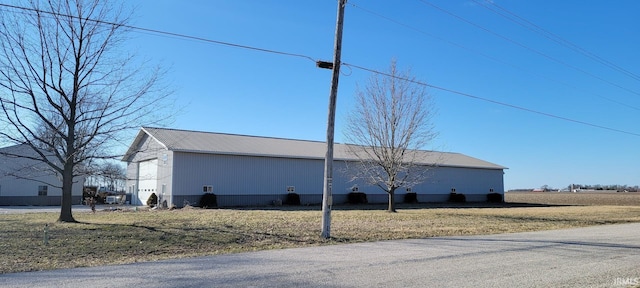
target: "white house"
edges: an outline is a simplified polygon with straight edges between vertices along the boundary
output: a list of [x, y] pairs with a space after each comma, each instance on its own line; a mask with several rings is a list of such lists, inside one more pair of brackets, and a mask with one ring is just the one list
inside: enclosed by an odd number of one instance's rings
[[[23, 145], [16, 145], [0, 148], [0, 205], [61, 205], [62, 194], [61, 181], [56, 174], [45, 164], [39, 161], [8, 155], [33, 156], [37, 155], [29, 146]], [[81, 204], [82, 193], [84, 178], [78, 177], [75, 182], [72, 189], [72, 203], [77, 204]]]
[[[158, 128], [142, 127], [123, 159], [127, 164], [127, 186], [135, 204], [144, 204], [153, 192], [167, 205], [180, 207], [187, 203], [197, 203], [202, 195], [207, 192], [216, 194], [219, 206], [237, 206], [266, 205], [282, 199], [290, 192], [299, 193], [302, 204], [317, 204], [322, 202], [324, 161], [326, 150], [325, 142], [239, 135]], [[422, 165], [429, 166], [438, 165], [429, 171], [429, 178], [423, 183], [410, 187], [411, 191], [417, 193], [419, 202], [442, 202], [447, 200], [452, 189], [459, 193], [465, 194], [467, 201], [486, 201], [487, 195], [492, 192], [504, 194], [503, 176], [505, 167], [461, 154], [429, 151], [415, 151], [421, 153]], [[388, 195], [378, 187], [349, 181], [349, 176], [341, 172], [353, 158], [347, 151], [345, 144], [335, 144], [334, 149], [333, 203], [344, 203], [353, 186], [357, 186], [359, 191], [366, 193], [370, 203], [387, 203]], [[400, 202], [408, 189], [404, 187], [397, 190], [396, 196]]]

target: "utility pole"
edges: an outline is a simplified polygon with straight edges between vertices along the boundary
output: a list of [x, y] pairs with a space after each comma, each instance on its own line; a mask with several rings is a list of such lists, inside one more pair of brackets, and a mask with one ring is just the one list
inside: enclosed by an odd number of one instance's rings
[[[335, 41], [333, 65], [331, 65], [333, 69], [329, 103], [327, 129], [327, 150], [325, 158], [325, 163], [322, 210], [323, 214], [322, 221], [322, 231], [321, 236], [326, 239], [330, 238], [331, 215], [332, 197], [333, 160], [334, 132], [337, 95], [339, 77], [341, 62], [342, 31], [343, 26], [344, 10], [347, 0], [339, 0], [338, 6]], [[318, 67], [323, 66], [318, 61]]]

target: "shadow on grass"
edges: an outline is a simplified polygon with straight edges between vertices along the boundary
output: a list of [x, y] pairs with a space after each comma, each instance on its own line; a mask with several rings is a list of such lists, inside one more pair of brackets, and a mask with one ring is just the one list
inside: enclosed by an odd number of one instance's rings
[[[211, 235], [228, 235], [233, 237], [217, 243], [217, 244], [224, 245], [231, 243], [241, 244], [268, 238], [275, 239], [274, 243], [283, 242], [295, 243], [299, 244], [310, 243], [305, 239], [300, 239], [298, 235], [292, 235], [288, 233], [269, 232], [258, 230], [249, 231], [240, 227], [235, 227], [232, 225], [223, 225], [219, 227], [158, 227], [147, 225], [135, 224], [121, 224], [99, 223], [85, 222], [79, 221], [74, 224], [88, 225], [92, 225], [100, 227], [120, 227], [145, 230], [150, 233], [158, 233], [159, 240], [172, 239], [180, 239], [185, 237], [194, 238], [203, 241], [212, 241]], [[225, 237], [221, 237], [216, 240], [221, 240]], [[204, 233], [196, 233], [198, 232], [206, 232]]]
[[[396, 210], [423, 209], [438, 209], [443, 208], [454, 209], [477, 208], [524, 208], [547, 207], [556, 207], [583, 206], [581, 205], [553, 204], [525, 203], [511, 202], [498, 203], [480, 202], [452, 203], [454, 202], [430, 202], [428, 203], [416, 203], [412, 204], [402, 203], [395, 203]], [[286, 206], [259, 206], [237, 207], [220, 207], [216, 209], [246, 210], [266, 210], [289, 211], [315, 211], [323, 209], [320, 204], [313, 205]], [[344, 211], [367, 210], [387, 210], [389, 204], [383, 203], [377, 203], [375, 204], [340, 204], [332, 206], [332, 210]]]

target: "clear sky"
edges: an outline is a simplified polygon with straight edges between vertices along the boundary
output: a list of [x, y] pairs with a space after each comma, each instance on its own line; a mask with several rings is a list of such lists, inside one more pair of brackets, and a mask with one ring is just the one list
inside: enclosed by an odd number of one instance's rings
[[[429, 149], [457, 152], [505, 166], [505, 189], [536, 188], [545, 185], [561, 189], [571, 183], [640, 185], [640, 129], [637, 117], [640, 107], [640, 39], [638, 35], [640, 2], [633, 0], [602, 1], [440, 0], [405, 0], [401, 1], [349, 0], [345, 11], [342, 62], [384, 71], [394, 57], [401, 69], [410, 68], [419, 80], [434, 86], [466, 93], [475, 97], [465, 96], [434, 88], [428, 88], [438, 112], [434, 123], [440, 135]], [[332, 71], [316, 68], [312, 59], [332, 61], [337, 5], [337, 0], [208, 0], [198, 1], [138, 0], [132, 25], [269, 50], [305, 55], [311, 58], [281, 55], [151, 33], [133, 32], [126, 48], [167, 69], [166, 79], [179, 101], [170, 128], [324, 141], [326, 137], [327, 109]], [[372, 73], [343, 65], [338, 94], [336, 140], [341, 143], [345, 116], [352, 107], [356, 85], [363, 86]], [[539, 112], [545, 115], [485, 101], [474, 96]]]

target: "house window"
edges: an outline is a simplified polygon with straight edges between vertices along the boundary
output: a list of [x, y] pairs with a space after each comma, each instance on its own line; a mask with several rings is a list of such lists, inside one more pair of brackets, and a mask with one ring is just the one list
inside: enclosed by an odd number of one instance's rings
[[213, 191], [213, 187], [210, 185], [204, 185], [203, 188], [203, 193], [212, 193]]
[[295, 186], [287, 186], [286, 189], [288, 193], [295, 193]]
[[38, 196], [47, 196], [48, 186], [44, 185], [40, 185], [39, 187], [38, 185]]

